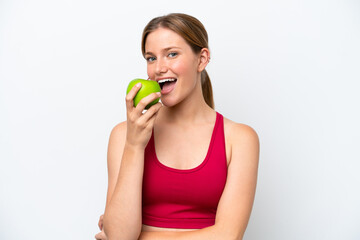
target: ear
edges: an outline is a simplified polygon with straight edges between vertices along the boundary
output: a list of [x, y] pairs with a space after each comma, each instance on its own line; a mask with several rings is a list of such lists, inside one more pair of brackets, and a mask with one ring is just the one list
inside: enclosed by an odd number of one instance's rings
[[199, 60], [198, 71], [201, 72], [203, 71], [209, 62], [210, 60], [210, 53], [209, 49], [205, 48], [202, 48], [199, 55]]

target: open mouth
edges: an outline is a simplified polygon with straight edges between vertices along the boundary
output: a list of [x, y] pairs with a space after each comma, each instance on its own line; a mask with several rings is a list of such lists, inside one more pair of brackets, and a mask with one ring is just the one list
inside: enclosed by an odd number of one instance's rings
[[161, 89], [166, 91], [168, 89], [173, 88], [176, 83], [177, 79], [173, 78], [169, 78], [167, 79], [163, 79], [158, 81], [159, 85], [160, 85]]

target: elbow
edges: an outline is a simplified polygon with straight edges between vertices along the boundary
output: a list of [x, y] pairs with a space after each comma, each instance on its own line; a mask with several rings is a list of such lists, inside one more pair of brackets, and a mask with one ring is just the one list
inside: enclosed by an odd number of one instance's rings
[[243, 240], [243, 235], [237, 234], [230, 234], [224, 239], [231, 240]]
[[103, 220], [103, 229], [105, 234], [107, 238], [107, 240], [124, 240], [122, 239], [131, 240], [138, 240], [139, 237], [141, 232], [141, 225], [139, 231], [133, 228], [134, 229], [130, 229], [125, 226], [119, 226], [123, 224], [117, 224], [117, 221], [113, 217], [108, 215], [105, 212]]
[[227, 235], [229, 236], [225, 239], [230, 240], [242, 240], [243, 238], [243, 236], [238, 234], [233, 234], [231, 235]]
[[233, 232], [232, 232], [228, 234], [228, 238], [226, 239], [233, 240], [243, 240], [243, 236], [244, 234], [243, 232], [235, 231]]
[[217, 236], [221, 237], [218, 239], [221, 240], [243, 240], [244, 233], [243, 231], [239, 231], [239, 229], [233, 229], [223, 226], [225, 227], [218, 227], [216, 228]]
[[113, 240], [120, 239], [120, 236], [117, 236], [116, 230], [116, 228], [114, 228], [113, 224], [109, 215], [105, 213], [103, 219], [103, 229], [106, 236], [108, 240]]

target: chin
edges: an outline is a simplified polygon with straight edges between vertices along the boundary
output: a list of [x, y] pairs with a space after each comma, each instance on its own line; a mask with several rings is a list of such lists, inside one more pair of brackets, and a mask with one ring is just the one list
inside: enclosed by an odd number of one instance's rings
[[175, 106], [180, 102], [175, 100], [176, 99], [171, 99], [167, 98], [169, 99], [161, 99], [161, 104], [162, 102], [163, 106], [168, 107], [173, 107]]
[[175, 107], [177, 105], [182, 103], [186, 98], [190, 97], [190, 95], [183, 94], [179, 94], [179, 93], [176, 94], [172, 93], [174, 94], [165, 95], [161, 97], [161, 101], [163, 105], [163, 106], [170, 107]]
[[163, 105], [163, 106], [171, 108], [169, 107], [172, 107], [176, 105], [176, 103], [173, 103], [168, 101], [161, 101]]

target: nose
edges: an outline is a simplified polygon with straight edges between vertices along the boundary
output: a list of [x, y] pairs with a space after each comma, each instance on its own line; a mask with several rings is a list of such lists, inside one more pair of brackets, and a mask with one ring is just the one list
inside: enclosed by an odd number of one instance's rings
[[166, 62], [163, 60], [157, 60], [156, 64], [156, 68], [155, 70], [157, 75], [160, 75], [167, 72], [168, 68]]

